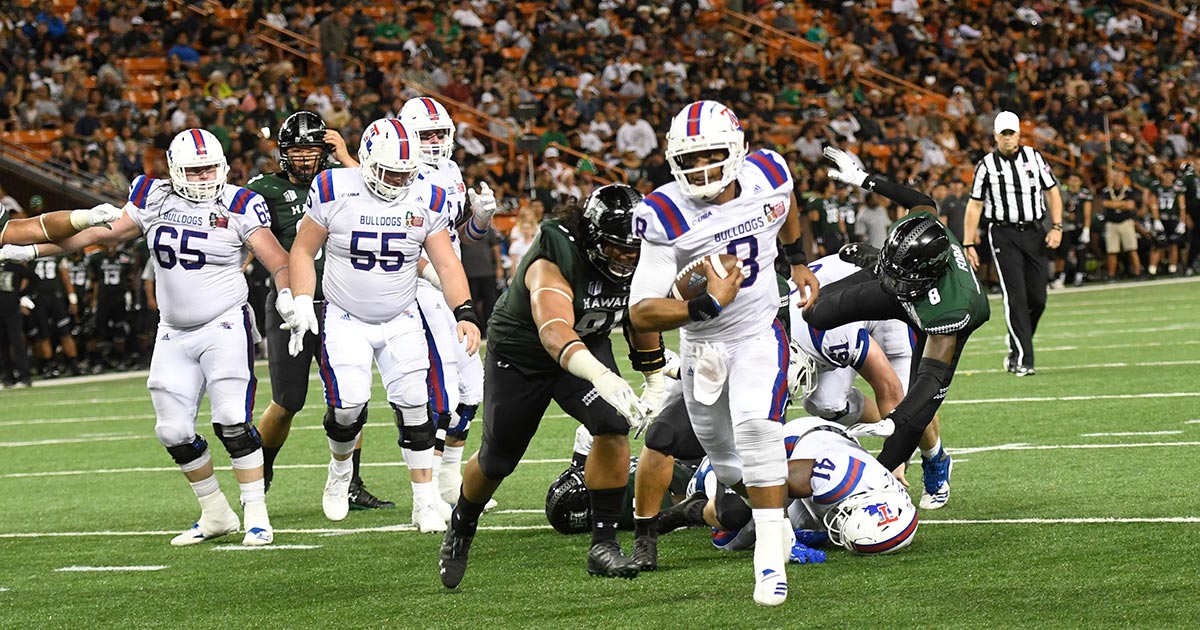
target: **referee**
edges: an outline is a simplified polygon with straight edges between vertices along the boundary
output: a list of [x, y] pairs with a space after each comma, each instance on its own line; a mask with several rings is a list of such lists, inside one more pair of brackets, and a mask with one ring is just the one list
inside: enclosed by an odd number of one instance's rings
[[[964, 219], [964, 246], [972, 265], [979, 266], [976, 250], [981, 213], [987, 220], [988, 239], [1002, 287], [1008, 347], [1005, 368], [1020, 377], [1035, 374], [1032, 337], [1046, 305], [1048, 278], [1047, 249], [1058, 248], [1062, 234], [1062, 200], [1057, 180], [1041, 154], [1033, 148], [1020, 146], [1020, 120], [1011, 110], [998, 113], [994, 123], [996, 150], [984, 156], [976, 165], [972, 188]], [[1048, 234], [1043, 226], [1048, 204], [1052, 224]]]

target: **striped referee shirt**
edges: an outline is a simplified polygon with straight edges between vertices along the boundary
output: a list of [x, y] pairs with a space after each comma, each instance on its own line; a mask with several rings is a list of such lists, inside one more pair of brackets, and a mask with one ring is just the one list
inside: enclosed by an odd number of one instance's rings
[[1042, 220], [1048, 210], [1043, 192], [1059, 184], [1041, 153], [1030, 147], [1020, 146], [1011, 157], [1004, 156], [997, 150], [987, 154], [976, 165], [970, 197], [984, 202], [983, 216], [996, 223], [1015, 224]]

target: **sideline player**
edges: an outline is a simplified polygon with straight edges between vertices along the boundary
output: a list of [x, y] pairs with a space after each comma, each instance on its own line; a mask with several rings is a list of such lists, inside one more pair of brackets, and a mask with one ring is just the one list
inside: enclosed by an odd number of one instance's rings
[[[483, 397], [483, 364], [478, 354], [468, 354], [454, 333], [454, 317], [446, 308], [439, 281], [433, 267], [423, 262], [417, 289], [417, 298], [430, 352], [430, 369], [428, 379], [430, 406], [437, 432], [434, 473], [442, 500], [451, 505], [457, 500], [462, 479], [460, 469], [466, 439], [471, 422]], [[496, 197], [486, 183], [480, 183], [478, 192], [466, 189], [459, 166], [452, 160], [455, 128], [448, 111], [436, 100], [426, 97], [418, 97], [405, 102], [398, 117], [406, 126], [416, 129], [421, 139], [420, 157], [422, 164], [419, 177], [446, 190], [446, 201], [451, 223], [450, 236], [455, 253], [461, 259], [459, 228], [470, 239], [477, 241], [486, 236], [497, 207]], [[496, 504], [491, 500], [488, 510]], [[469, 198], [470, 207], [463, 202]]]
[[945, 396], [967, 339], [991, 317], [987, 297], [972, 271], [962, 247], [947, 228], [937, 220], [935, 203], [929, 196], [861, 170], [852, 156], [834, 147], [826, 147], [825, 156], [836, 164], [829, 177], [885, 196], [911, 212], [891, 226], [878, 257], [864, 256], [857, 263], [863, 269], [823, 288], [820, 298], [803, 313], [808, 324], [820, 330], [828, 330], [854, 321], [896, 319], [909, 323], [918, 336], [913, 353], [915, 372], [903, 401], [879, 423], [851, 426], [851, 434], [888, 437], [878, 458], [888, 470], [894, 471], [909, 459]]
[[[359, 165], [348, 152], [344, 141], [337, 131], [330, 130], [316, 113], [301, 111], [287, 117], [278, 130], [280, 172], [260, 175], [248, 181], [247, 187], [263, 196], [272, 214], [271, 230], [285, 249], [290, 250], [303, 214], [309, 188], [313, 179], [330, 165], [330, 159], [343, 166], [352, 167]], [[264, 444], [264, 472], [268, 492], [273, 478], [273, 464], [288, 436], [293, 418], [305, 405], [312, 362], [319, 344], [318, 334], [305, 334], [299, 355], [293, 356], [287, 351], [291, 333], [280, 328], [282, 321], [277, 312], [268, 308], [266, 312], [266, 338], [273, 399], [261, 416], [259, 428]], [[361, 443], [355, 447], [349, 501], [352, 509], [394, 508], [394, 502], [379, 499], [366, 490], [360, 476]], [[317, 279], [313, 303], [322, 303], [321, 280], [324, 257], [319, 254], [314, 261]], [[275, 302], [268, 297], [268, 304]]]
[[195, 432], [195, 419], [202, 394], [208, 391], [214, 431], [228, 452], [240, 488], [245, 520], [244, 545], [267, 545], [274, 540], [266, 506], [261, 439], [251, 420], [256, 381], [253, 366], [256, 330], [248, 302], [248, 287], [240, 268], [247, 248], [267, 267], [281, 291], [276, 306], [287, 321], [294, 322], [286, 253], [269, 230], [270, 214], [262, 197], [246, 189], [225, 183], [229, 168], [219, 140], [207, 130], [187, 129], [174, 136], [167, 153], [170, 181], [135, 178], [122, 217], [107, 227], [91, 229], [46, 248], [45, 254], [78, 249], [96, 243], [124, 241], [145, 234], [152, 245], [160, 320], [147, 383], [157, 416], [156, 435], [186, 476], [203, 509], [199, 521], [171, 541], [172, 546], [190, 545], [238, 531], [239, 520], [220, 491], [206, 441]]
[[490, 319], [485, 384], [484, 436], [481, 447], [468, 462], [449, 528], [438, 555], [441, 581], [448, 589], [457, 587], [465, 574], [469, 552], [485, 503], [519, 463], [552, 399], [595, 436], [584, 472], [593, 516], [592, 539], [587, 562], [588, 573], [609, 577], [636, 577], [639, 566], [623, 553], [615, 535], [629, 474], [628, 428], [644, 426], [662, 398], [664, 354], [658, 333], [632, 335], [630, 339], [632, 368], [644, 374], [646, 386], [641, 400], [618, 372], [608, 333], [625, 319], [630, 283], [639, 254], [631, 219], [641, 195], [629, 186], [614, 184], [598, 188], [580, 206], [573, 202], [560, 206], [553, 218], [544, 222], [529, 251], [518, 266], [509, 289], [499, 301]]
[[[465, 338], [469, 353], [478, 349], [479, 333], [465, 275], [451, 245], [445, 190], [418, 179], [420, 137], [396, 119], [379, 119], [366, 127], [358, 150], [360, 167], [324, 170], [313, 180], [290, 256], [295, 280], [298, 328], [292, 329], [289, 352], [299, 355], [305, 333], [321, 331], [320, 366], [328, 408], [323, 421], [332, 455], [323, 497], [323, 512], [332, 521], [344, 520], [349, 509], [348, 494], [353, 468], [352, 455], [366, 421], [372, 381], [372, 359], [378, 367], [400, 434], [400, 443], [413, 487], [413, 522], [421, 532], [443, 531], [447, 525], [437, 512], [437, 494], [432, 482], [434, 427], [428, 416], [425, 377], [430, 363], [415, 301], [418, 258], [423, 247], [443, 280], [445, 300], [452, 305], [460, 340]], [[322, 287], [326, 298], [320, 327], [313, 304], [316, 285], [315, 257], [323, 250], [326, 257]]]
[[[644, 199], [635, 213], [635, 231], [642, 239], [642, 252], [631, 294], [630, 320], [636, 330], [657, 332], [682, 327], [680, 353], [683, 359], [683, 390], [690, 419], [722, 482], [729, 486], [745, 481], [761, 543], [756, 549], [754, 601], [770, 607], [784, 603], [787, 595], [784, 512], [786, 467], [781, 434], [787, 397], [788, 342], [782, 325], [775, 320], [780, 301], [774, 270], [778, 236], [782, 239], [794, 280], [816, 297], [817, 281], [804, 264], [802, 230], [790, 172], [782, 156], [767, 149], [747, 155], [743, 131], [735, 113], [715, 101], [699, 101], [686, 106], [673, 120], [667, 136], [666, 157], [675, 181], [660, 187]], [[665, 298], [678, 271], [692, 261], [713, 253], [730, 253], [742, 260], [737, 273], [719, 279], [706, 260], [708, 292], [687, 302]]]

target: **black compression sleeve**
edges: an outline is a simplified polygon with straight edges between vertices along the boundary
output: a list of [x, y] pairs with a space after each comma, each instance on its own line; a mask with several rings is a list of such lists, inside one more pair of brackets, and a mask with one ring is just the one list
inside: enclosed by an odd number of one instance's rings
[[878, 175], [868, 175], [863, 184], [863, 188], [884, 196], [908, 209], [924, 206], [936, 208], [934, 200], [928, 195], [899, 184], [890, 181]]
[[902, 401], [888, 416], [895, 422], [896, 428], [895, 433], [885, 441], [883, 450], [877, 458], [888, 470], [892, 470], [908, 460], [919, 443], [922, 434], [933, 418], [947, 392], [953, 373], [949, 365], [936, 359], [926, 357], [921, 359], [916, 378]]

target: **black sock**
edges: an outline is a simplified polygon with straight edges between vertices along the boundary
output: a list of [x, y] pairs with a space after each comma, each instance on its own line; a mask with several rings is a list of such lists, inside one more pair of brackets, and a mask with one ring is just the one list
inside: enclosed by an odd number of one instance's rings
[[651, 517], [639, 517], [635, 516], [635, 537], [638, 538], [648, 537], [657, 540], [657, 526], [659, 518], [658, 514]]
[[281, 447], [274, 447], [263, 445], [262, 447], [264, 462], [264, 476], [268, 479], [273, 476], [273, 466]]
[[353, 468], [351, 483], [354, 485], [362, 485], [362, 480], [360, 476], [361, 456], [361, 448], [356, 448], [353, 452], [352, 458]]
[[621, 504], [626, 492], [625, 486], [616, 488], [599, 490], [589, 489], [589, 496], [591, 505], [593, 525], [592, 530], [592, 545], [611, 540], [616, 540], [618, 523], [621, 510]]
[[469, 538], [475, 536], [479, 517], [483, 512], [486, 502], [475, 502], [468, 499], [464, 496], [461, 487], [458, 501], [453, 511], [450, 524], [456, 535]]

